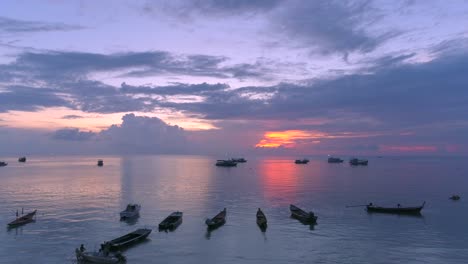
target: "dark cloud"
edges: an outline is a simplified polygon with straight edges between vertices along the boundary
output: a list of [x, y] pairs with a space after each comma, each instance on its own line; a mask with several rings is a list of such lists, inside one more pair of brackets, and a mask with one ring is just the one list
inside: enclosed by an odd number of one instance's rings
[[66, 115], [61, 118], [63, 119], [79, 119], [83, 118], [83, 116], [77, 115]]
[[35, 111], [40, 108], [45, 107], [56, 107], [63, 106], [61, 107], [75, 108], [71, 103], [59, 95], [59, 91], [49, 88], [35, 88], [23, 86], [15, 85], [11, 85], [1, 91], [0, 89], [0, 112], [6, 112], [12, 110], [31, 111]]
[[91, 140], [96, 134], [92, 132], [85, 132], [78, 130], [80, 129], [72, 128], [68, 128], [66, 129], [62, 129], [58, 130], [53, 133], [52, 138], [56, 140], [73, 141], [84, 141]]
[[[162, 106], [199, 114], [209, 119], [294, 120], [308, 118], [322, 118], [339, 119], [343, 122], [342, 129], [347, 127], [351, 121], [364, 120], [368, 123], [381, 128], [399, 128], [431, 123], [463, 120], [465, 114], [468, 110], [468, 90], [464, 88], [467, 81], [468, 63], [468, 54], [462, 56], [454, 56], [442, 57], [426, 63], [406, 64], [400, 62], [413, 55], [406, 55], [391, 59], [387, 58], [382, 60], [372, 73], [348, 75], [329, 80], [314, 80], [309, 84], [299, 85], [285, 84], [269, 87], [249, 87], [218, 91], [206, 95], [206, 99], [200, 102], [158, 102]], [[242, 95], [245, 94], [263, 94], [269, 95], [264, 98], [254, 99]]]
[[165, 86], [149, 87], [151, 86], [133, 86], [122, 83], [120, 91], [126, 94], [143, 94], [150, 95], [152, 94], [164, 96], [169, 95], [205, 95], [214, 92], [218, 91], [222, 91], [229, 88], [229, 86], [225, 84], [209, 84], [205, 83], [199, 84], [191, 84], [175, 83], [171, 85]]
[[75, 25], [71, 25], [60, 23], [55, 23], [35, 21], [30, 21], [20, 20], [4, 17], [0, 17], [0, 32], [15, 33], [27, 33], [36, 32], [59, 31], [69, 31], [83, 29], [83, 27]]
[[178, 55], [167, 52], [159, 51], [154, 51], [150, 52], [130, 52], [126, 53], [102, 54], [78, 52], [25, 52], [20, 54], [13, 63], [5, 65], [0, 65], [0, 69], [4, 72], [0, 76], [0, 80], [5, 80], [22, 77], [25, 78], [32, 74], [36, 77], [47, 80], [57, 80], [65, 77], [69, 78], [83, 77], [91, 73], [102, 72], [125, 71], [119, 75], [122, 77], [138, 77], [171, 75], [202, 76], [222, 78], [233, 78], [242, 79], [256, 77], [260, 78], [268, 74], [265, 70], [266, 66], [260, 63], [253, 64], [221, 65], [229, 62], [228, 58], [219, 56], [197, 55]]

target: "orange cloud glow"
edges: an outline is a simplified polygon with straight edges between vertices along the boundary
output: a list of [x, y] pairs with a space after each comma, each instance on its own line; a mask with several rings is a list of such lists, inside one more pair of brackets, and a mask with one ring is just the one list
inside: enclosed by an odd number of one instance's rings
[[322, 139], [350, 138], [362, 138], [376, 136], [381, 134], [358, 133], [344, 132], [333, 134], [317, 131], [295, 130], [286, 130], [284, 131], [269, 131], [265, 132], [263, 138], [254, 146], [260, 148], [279, 148], [277, 147], [293, 148], [300, 144], [319, 144]]

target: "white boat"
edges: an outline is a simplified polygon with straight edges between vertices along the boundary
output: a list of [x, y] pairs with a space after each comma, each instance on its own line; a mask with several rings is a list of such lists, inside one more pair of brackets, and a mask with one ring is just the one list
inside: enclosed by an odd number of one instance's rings
[[139, 213], [141, 206], [138, 204], [128, 204], [125, 210], [121, 212], [120, 211], [120, 216], [122, 219], [131, 218], [135, 217], [139, 215]]
[[77, 248], [75, 251], [78, 262], [96, 263], [111, 264], [124, 263], [126, 262], [126, 258], [122, 254], [118, 252], [114, 254], [106, 253], [105, 251], [93, 252], [89, 252], [85, 251], [84, 247], [79, 248], [81, 249]]

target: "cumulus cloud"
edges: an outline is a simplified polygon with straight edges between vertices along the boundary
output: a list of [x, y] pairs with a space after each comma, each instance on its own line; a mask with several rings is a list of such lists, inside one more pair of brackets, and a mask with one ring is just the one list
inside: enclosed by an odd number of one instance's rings
[[85, 132], [78, 130], [80, 129], [72, 128], [68, 128], [66, 129], [62, 129], [58, 130], [53, 133], [52, 138], [56, 140], [75, 141], [84, 141], [92, 139], [95, 135], [95, 133], [91, 132]]
[[185, 131], [181, 128], [177, 126], [172, 126], [167, 124], [157, 117], [151, 117], [137, 116], [133, 114], [128, 114], [123, 116], [121, 125], [113, 125], [107, 129], [99, 133], [100, 140], [103, 145], [117, 153], [144, 153], [148, 154], [155, 153], [182, 153], [186, 151], [186, 138]]

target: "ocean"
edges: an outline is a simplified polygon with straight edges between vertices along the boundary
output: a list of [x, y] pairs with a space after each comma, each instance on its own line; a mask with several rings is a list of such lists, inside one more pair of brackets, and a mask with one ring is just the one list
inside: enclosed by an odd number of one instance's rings
[[[216, 157], [161, 155], [154, 156], [31, 156], [26, 163], [18, 163], [16, 158], [5, 159], [10, 165], [0, 168], [0, 242], [0, 263], [76, 263], [74, 251], [82, 243], [89, 249], [98, 249], [100, 244], [139, 228], [147, 227], [154, 229], [146, 241], [124, 251], [128, 263], [350, 263], [466, 263], [468, 259], [468, 163], [462, 157], [369, 157], [369, 165], [353, 167], [346, 162], [341, 164], [328, 164], [325, 157], [315, 158], [307, 165], [297, 165], [289, 158], [247, 158], [248, 162], [232, 168], [214, 166]], [[345, 206], [365, 204], [416, 206], [426, 201], [421, 216], [410, 216], [367, 213], [364, 206], [348, 208]], [[305, 225], [290, 217], [289, 204], [294, 204], [318, 215], [318, 224], [313, 226]], [[173, 232], [158, 232], [157, 224], [173, 211], [182, 211], [184, 215], [182, 224]], [[36, 222], [8, 230], [7, 223], [15, 219], [15, 213], [22, 208], [27, 212], [38, 209]], [[132, 222], [119, 221], [119, 213], [129, 203], [139, 203], [142, 207], [139, 219]], [[223, 209], [227, 208], [227, 221], [225, 225], [211, 232], [206, 231], [205, 219], [213, 216]], [[255, 215], [258, 208], [262, 208], [268, 219], [268, 229], [263, 233], [256, 224]], [[453, 194], [459, 194], [462, 200], [454, 201], [447, 199]], [[104, 159], [104, 167], [95, 166], [98, 159]]]

